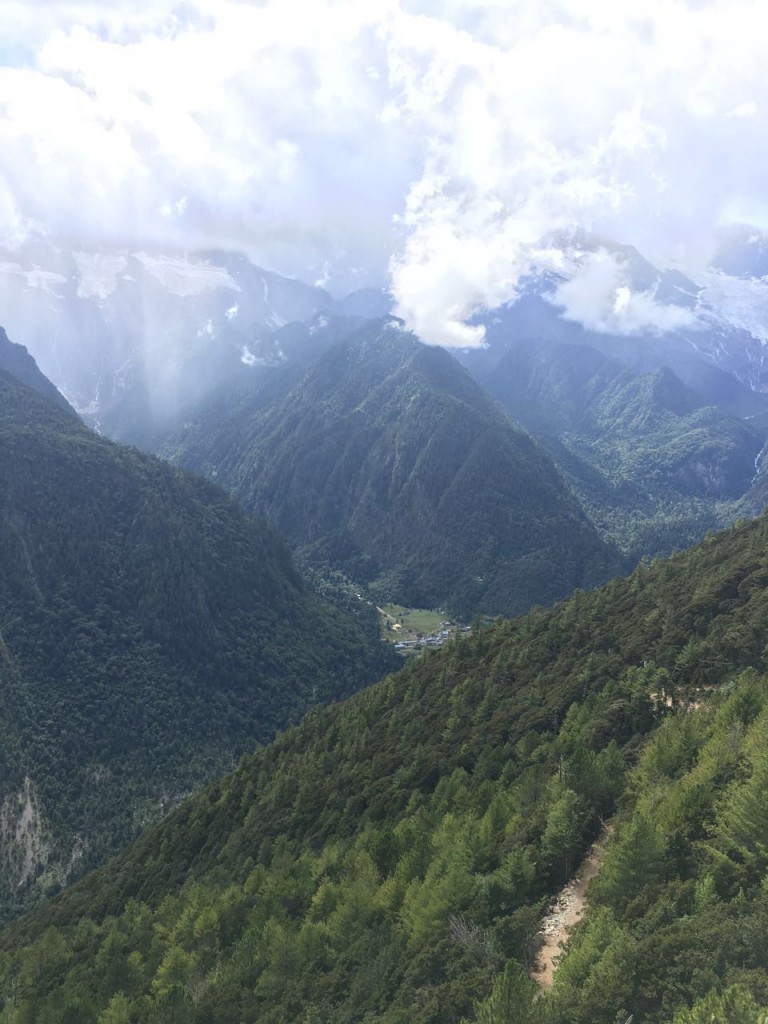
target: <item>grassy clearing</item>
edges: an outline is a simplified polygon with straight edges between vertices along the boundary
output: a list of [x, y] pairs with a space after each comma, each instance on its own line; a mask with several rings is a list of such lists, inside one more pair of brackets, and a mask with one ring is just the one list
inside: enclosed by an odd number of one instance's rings
[[[423, 636], [427, 636], [440, 631], [448, 620], [443, 612], [425, 609], [409, 608], [394, 604], [388, 604], [377, 608], [380, 616], [382, 634], [383, 638], [393, 643], [404, 641], [414, 641]], [[451, 621], [451, 626], [456, 625]]]

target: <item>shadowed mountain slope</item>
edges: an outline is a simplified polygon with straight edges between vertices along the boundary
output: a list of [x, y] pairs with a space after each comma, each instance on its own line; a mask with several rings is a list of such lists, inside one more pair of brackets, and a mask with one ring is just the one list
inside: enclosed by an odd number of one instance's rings
[[376, 321], [327, 351], [299, 382], [271, 392], [256, 388], [250, 402], [243, 392], [224, 396], [192, 418], [163, 451], [175, 460], [222, 482], [249, 508], [275, 525], [310, 564], [327, 564], [370, 586], [375, 596], [428, 607], [443, 607], [465, 617], [477, 612], [513, 614], [539, 603], [550, 603], [576, 586], [590, 586], [619, 569], [621, 563], [613, 550], [601, 542], [544, 451], [517, 427], [446, 351], [421, 345], [396, 325]]
[[69, 411], [73, 416], [77, 415], [63, 396], [51, 382], [39, 369], [35, 361], [24, 346], [11, 342], [4, 329], [0, 326], [0, 368], [13, 376], [18, 380], [50, 400], [60, 408]]
[[285, 547], [267, 527], [248, 518], [222, 491], [152, 458], [101, 439], [70, 414], [0, 370], [0, 674], [2, 698], [0, 724], [5, 762], [0, 783], [0, 877], [4, 910], [99, 861], [196, 786], [233, 764], [242, 752], [267, 739], [313, 703], [339, 697], [380, 676], [393, 662], [374, 635], [373, 612], [361, 605], [358, 618], [335, 609], [306, 590]]

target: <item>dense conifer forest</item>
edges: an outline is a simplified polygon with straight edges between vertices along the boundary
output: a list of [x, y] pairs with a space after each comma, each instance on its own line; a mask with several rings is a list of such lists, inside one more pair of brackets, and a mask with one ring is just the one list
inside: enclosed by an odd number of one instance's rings
[[267, 527], [248, 518], [222, 491], [146, 455], [102, 440], [74, 416], [0, 370], [0, 655], [2, 763], [0, 798], [0, 915], [8, 914], [104, 859], [191, 791], [235, 764], [238, 758], [317, 703], [345, 695], [382, 675], [397, 659], [379, 640], [374, 610], [353, 600], [345, 611], [316, 596], [304, 585], [285, 547]]
[[[688, 1024], [714, 1020], [757, 1023], [767, 1002], [764, 786], [768, 684], [763, 624], [768, 610], [768, 519], [762, 517], [600, 589], [456, 640], [342, 704], [312, 711], [303, 724], [243, 761], [236, 771], [153, 827], [116, 859], [6, 931], [2, 939], [3, 1017], [7, 1021], [194, 1021], [453, 1022], [572, 1024], [624, 1021]], [[535, 961], [540, 921], [549, 897], [559, 889], [607, 819], [614, 825], [606, 860], [551, 992], [542, 996], [528, 976]]]

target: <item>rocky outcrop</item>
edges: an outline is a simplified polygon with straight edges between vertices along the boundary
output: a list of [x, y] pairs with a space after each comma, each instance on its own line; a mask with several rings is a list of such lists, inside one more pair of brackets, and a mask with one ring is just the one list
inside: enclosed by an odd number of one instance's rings
[[18, 890], [37, 878], [45, 868], [50, 857], [51, 847], [44, 825], [36, 792], [31, 779], [27, 775], [19, 791], [6, 796], [0, 808], [0, 864], [5, 885], [12, 890]]

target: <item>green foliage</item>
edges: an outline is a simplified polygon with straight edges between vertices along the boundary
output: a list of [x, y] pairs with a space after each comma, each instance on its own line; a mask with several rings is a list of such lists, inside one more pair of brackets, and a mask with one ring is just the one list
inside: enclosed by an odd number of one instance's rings
[[[85, 1023], [127, 1008], [133, 1022], [323, 1021], [327, 1024], [460, 1024], [464, 1021], [600, 1024], [668, 1024], [683, 1012], [732, 1012], [724, 993], [736, 985], [758, 1006], [768, 1006], [768, 890], [764, 881], [765, 822], [754, 801], [763, 783], [768, 707], [764, 635], [768, 522], [765, 518], [708, 541], [697, 549], [544, 611], [462, 637], [340, 705], [313, 709], [301, 724], [243, 761], [232, 775], [185, 803], [106, 866], [5, 930], [0, 951], [0, 995], [6, 1019], [45, 1020], [76, 1004]], [[606, 860], [549, 994], [536, 999], [525, 975], [532, 965], [541, 913], [608, 816], [614, 825]], [[683, 664], [677, 656], [691, 636], [697, 638]]]
[[747, 672], [701, 707], [669, 718], [648, 743], [630, 777], [627, 794], [603, 868], [591, 889], [592, 909], [571, 942], [557, 977], [549, 1011], [554, 1022], [611, 1024], [630, 1015], [649, 1024], [763, 1021], [768, 1000], [768, 970], [763, 939], [768, 922], [763, 847], [768, 837], [768, 824], [754, 795], [764, 786], [763, 769], [768, 698], [768, 680]]
[[584, 832], [585, 802], [573, 790], [565, 788], [560, 797], [550, 805], [542, 840], [542, 856], [556, 876], [561, 876], [563, 881], [567, 881], [570, 877], [575, 856], [578, 851]]
[[304, 586], [286, 550], [265, 526], [251, 520], [219, 490], [149, 457], [104, 441], [62, 410], [6, 375], [0, 375], [0, 739], [0, 804], [4, 803], [4, 831], [19, 838], [0, 843], [0, 919], [103, 859], [198, 786], [233, 766], [241, 755], [272, 736], [315, 703], [343, 696], [397, 663], [378, 640], [375, 616], [362, 620], [316, 597]]
[[760, 1008], [749, 991], [740, 986], [732, 986], [720, 995], [713, 992], [701, 999], [689, 1010], [684, 1010], [675, 1016], [673, 1024], [765, 1024], [768, 1019], [768, 1011]]
[[595, 886], [595, 895], [618, 912], [624, 910], [629, 903], [649, 886], [660, 880], [663, 876], [666, 861], [664, 845], [650, 814], [637, 812], [628, 828], [622, 831], [621, 840], [616, 842]]
[[[754, 423], [707, 404], [666, 368], [644, 375], [586, 345], [557, 343], [545, 338], [527, 336], [507, 343], [508, 351], [494, 371], [480, 378], [516, 419], [523, 423], [548, 450], [604, 537], [610, 538], [634, 563], [643, 556], [663, 555], [698, 542], [709, 530], [732, 523], [741, 513], [739, 501], [749, 489], [754, 475], [755, 459], [764, 444], [764, 432]], [[749, 510], [757, 513], [766, 507], [761, 492], [750, 497]]]
[[130, 1014], [130, 1002], [122, 992], [118, 992], [99, 1015], [98, 1020], [98, 1024], [130, 1024], [131, 1019]]
[[544, 1021], [542, 1010], [536, 1003], [537, 989], [535, 983], [530, 980], [518, 964], [510, 963], [496, 981], [489, 997], [480, 1004], [474, 1018], [476, 1024], [537, 1024]]
[[579, 586], [595, 585], [623, 567], [622, 559], [600, 540], [545, 452], [515, 425], [445, 350], [423, 346], [401, 330], [374, 322], [326, 352], [297, 384], [255, 389], [250, 398], [233, 404], [229, 392], [192, 417], [161, 451], [179, 464], [216, 477], [250, 509], [267, 518], [294, 545], [301, 560], [313, 567], [329, 565], [364, 584], [377, 604], [393, 601], [414, 607], [442, 608], [468, 621], [476, 612], [517, 614], [537, 603], [549, 604]]

